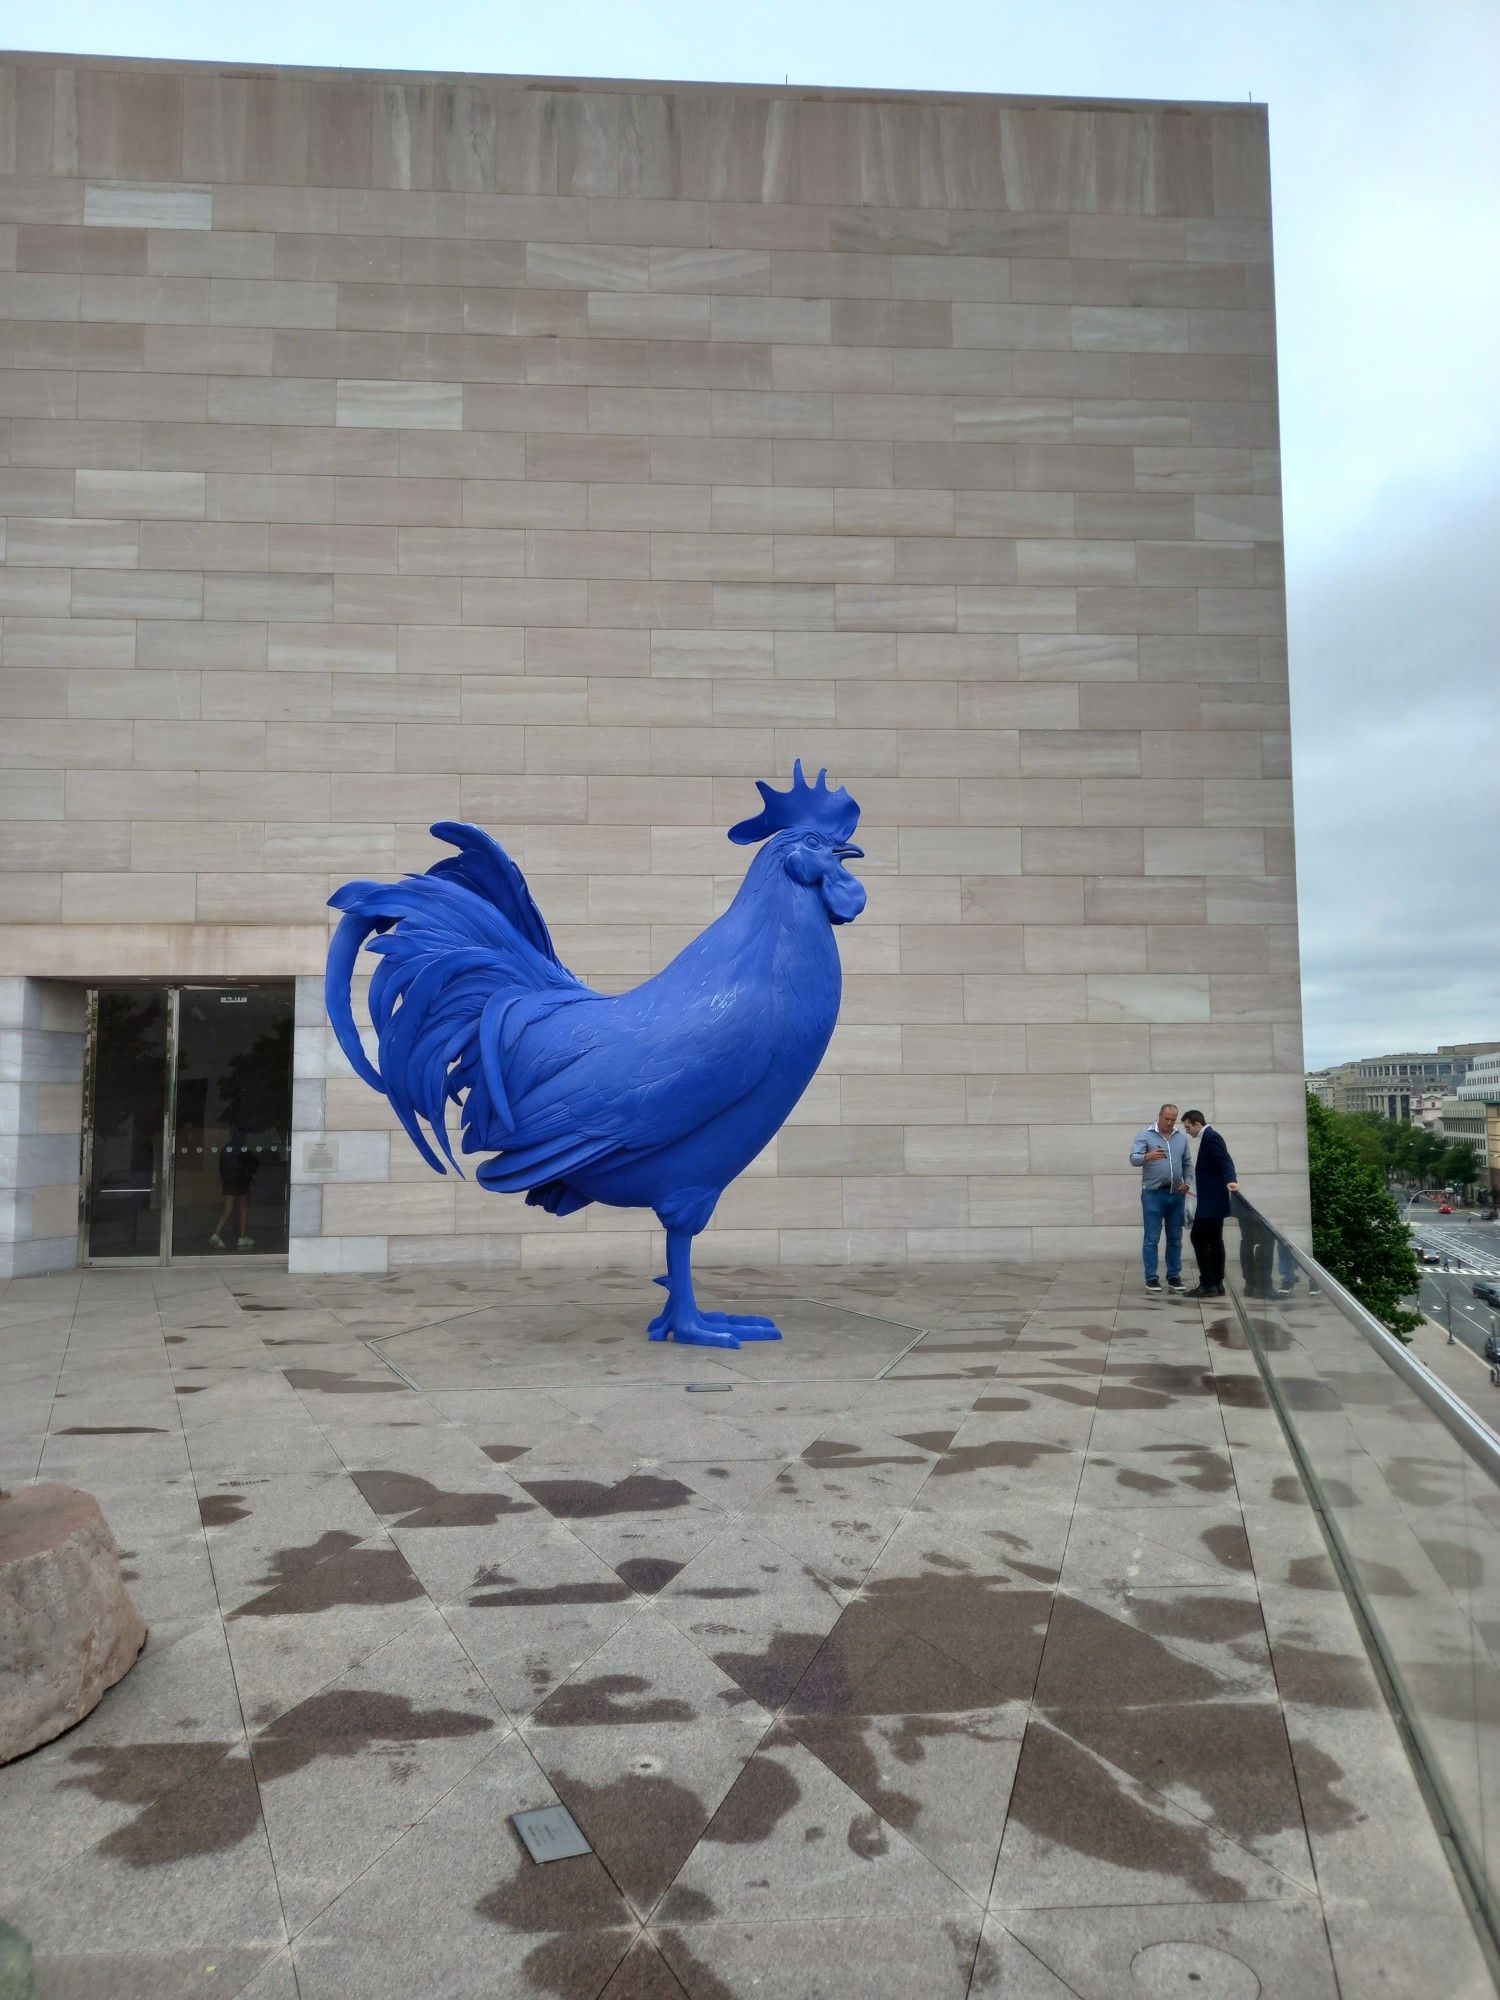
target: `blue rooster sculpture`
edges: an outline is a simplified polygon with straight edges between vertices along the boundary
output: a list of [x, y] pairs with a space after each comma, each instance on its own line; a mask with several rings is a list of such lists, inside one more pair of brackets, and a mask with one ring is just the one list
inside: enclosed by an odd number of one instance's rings
[[[519, 867], [485, 831], [444, 821], [431, 831], [459, 851], [396, 883], [350, 882], [329, 900], [343, 915], [331, 941], [326, 974], [327, 1013], [354, 1071], [388, 1099], [423, 1158], [440, 1173], [456, 1164], [445, 1126], [449, 1100], [460, 1105], [461, 1151], [492, 1154], [477, 1168], [478, 1183], [564, 1216], [592, 1203], [652, 1209], [667, 1233], [666, 1304], [647, 1330], [652, 1339], [719, 1348], [782, 1337], [771, 1319], [704, 1311], [695, 1300], [690, 1252], [725, 1188], [758, 1155], [782, 1125], [815, 1073], [836, 1023], [843, 980], [833, 927], [855, 920], [866, 904], [865, 888], [843, 865], [863, 854], [851, 841], [860, 809], [844, 788], [830, 791], [824, 770], [808, 785], [799, 759], [788, 792], [758, 781], [764, 810], [729, 830], [732, 842], [760, 846], [729, 909], [651, 979], [617, 997], [594, 993], [561, 964]], [[368, 1058], [353, 1016], [350, 982], [364, 946], [380, 959], [369, 988], [379, 1067]]]

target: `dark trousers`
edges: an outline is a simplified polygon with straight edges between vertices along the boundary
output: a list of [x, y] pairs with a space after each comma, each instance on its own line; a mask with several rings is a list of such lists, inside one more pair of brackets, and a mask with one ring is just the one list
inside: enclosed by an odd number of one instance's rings
[[1225, 1275], [1224, 1218], [1196, 1217], [1191, 1226], [1190, 1239], [1199, 1270], [1201, 1283], [1205, 1286], [1222, 1287]]

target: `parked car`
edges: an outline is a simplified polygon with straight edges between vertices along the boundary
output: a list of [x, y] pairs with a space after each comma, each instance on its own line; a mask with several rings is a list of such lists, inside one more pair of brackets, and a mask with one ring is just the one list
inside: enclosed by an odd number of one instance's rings
[[1450, 1215], [1454, 1212], [1451, 1204], [1445, 1202], [1439, 1205], [1439, 1213], [1443, 1215]]
[[1500, 1287], [1488, 1280], [1481, 1280], [1474, 1283], [1473, 1290], [1475, 1298], [1496, 1309], [1500, 1309]]
[[1479, 1213], [1477, 1219], [1481, 1221], [1493, 1222], [1500, 1218], [1500, 1211], [1493, 1205]]

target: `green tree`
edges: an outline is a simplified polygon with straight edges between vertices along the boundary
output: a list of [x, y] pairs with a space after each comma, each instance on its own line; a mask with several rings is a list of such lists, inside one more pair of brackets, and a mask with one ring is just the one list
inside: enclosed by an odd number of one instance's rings
[[1409, 1127], [1410, 1137], [1406, 1145], [1404, 1157], [1412, 1178], [1419, 1180], [1431, 1179], [1436, 1176], [1444, 1148], [1443, 1143], [1434, 1132], [1419, 1127]]
[[1479, 1159], [1476, 1147], [1470, 1141], [1456, 1141], [1446, 1147], [1436, 1171], [1447, 1183], [1467, 1188], [1479, 1179]]
[[1406, 1340], [1422, 1321], [1407, 1303], [1418, 1290], [1420, 1275], [1405, 1227], [1381, 1169], [1363, 1156], [1363, 1149], [1349, 1129], [1355, 1121], [1327, 1111], [1309, 1093], [1307, 1111], [1314, 1257], [1391, 1331]]
[[1344, 1114], [1329, 1112], [1334, 1124], [1345, 1132], [1360, 1158], [1404, 1179], [1421, 1181], [1437, 1177], [1445, 1150], [1445, 1142], [1424, 1128], [1371, 1112]]
[[1384, 1172], [1394, 1163], [1396, 1123], [1379, 1113], [1360, 1112], [1349, 1114], [1332, 1113], [1333, 1117], [1341, 1126], [1348, 1143], [1360, 1159]]

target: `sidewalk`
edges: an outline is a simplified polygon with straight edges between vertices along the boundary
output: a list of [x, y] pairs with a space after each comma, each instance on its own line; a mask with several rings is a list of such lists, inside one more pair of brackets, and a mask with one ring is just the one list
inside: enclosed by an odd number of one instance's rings
[[1444, 1386], [1461, 1399], [1492, 1429], [1500, 1428], [1500, 1388], [1490, 1383], [1488, 1365], [1468, 1346], [1456, 1339], [1450, 1344], [1444, 1323], [1425, 1315], [1423, 1324], [1413, 1337], [1410, 1350]]

